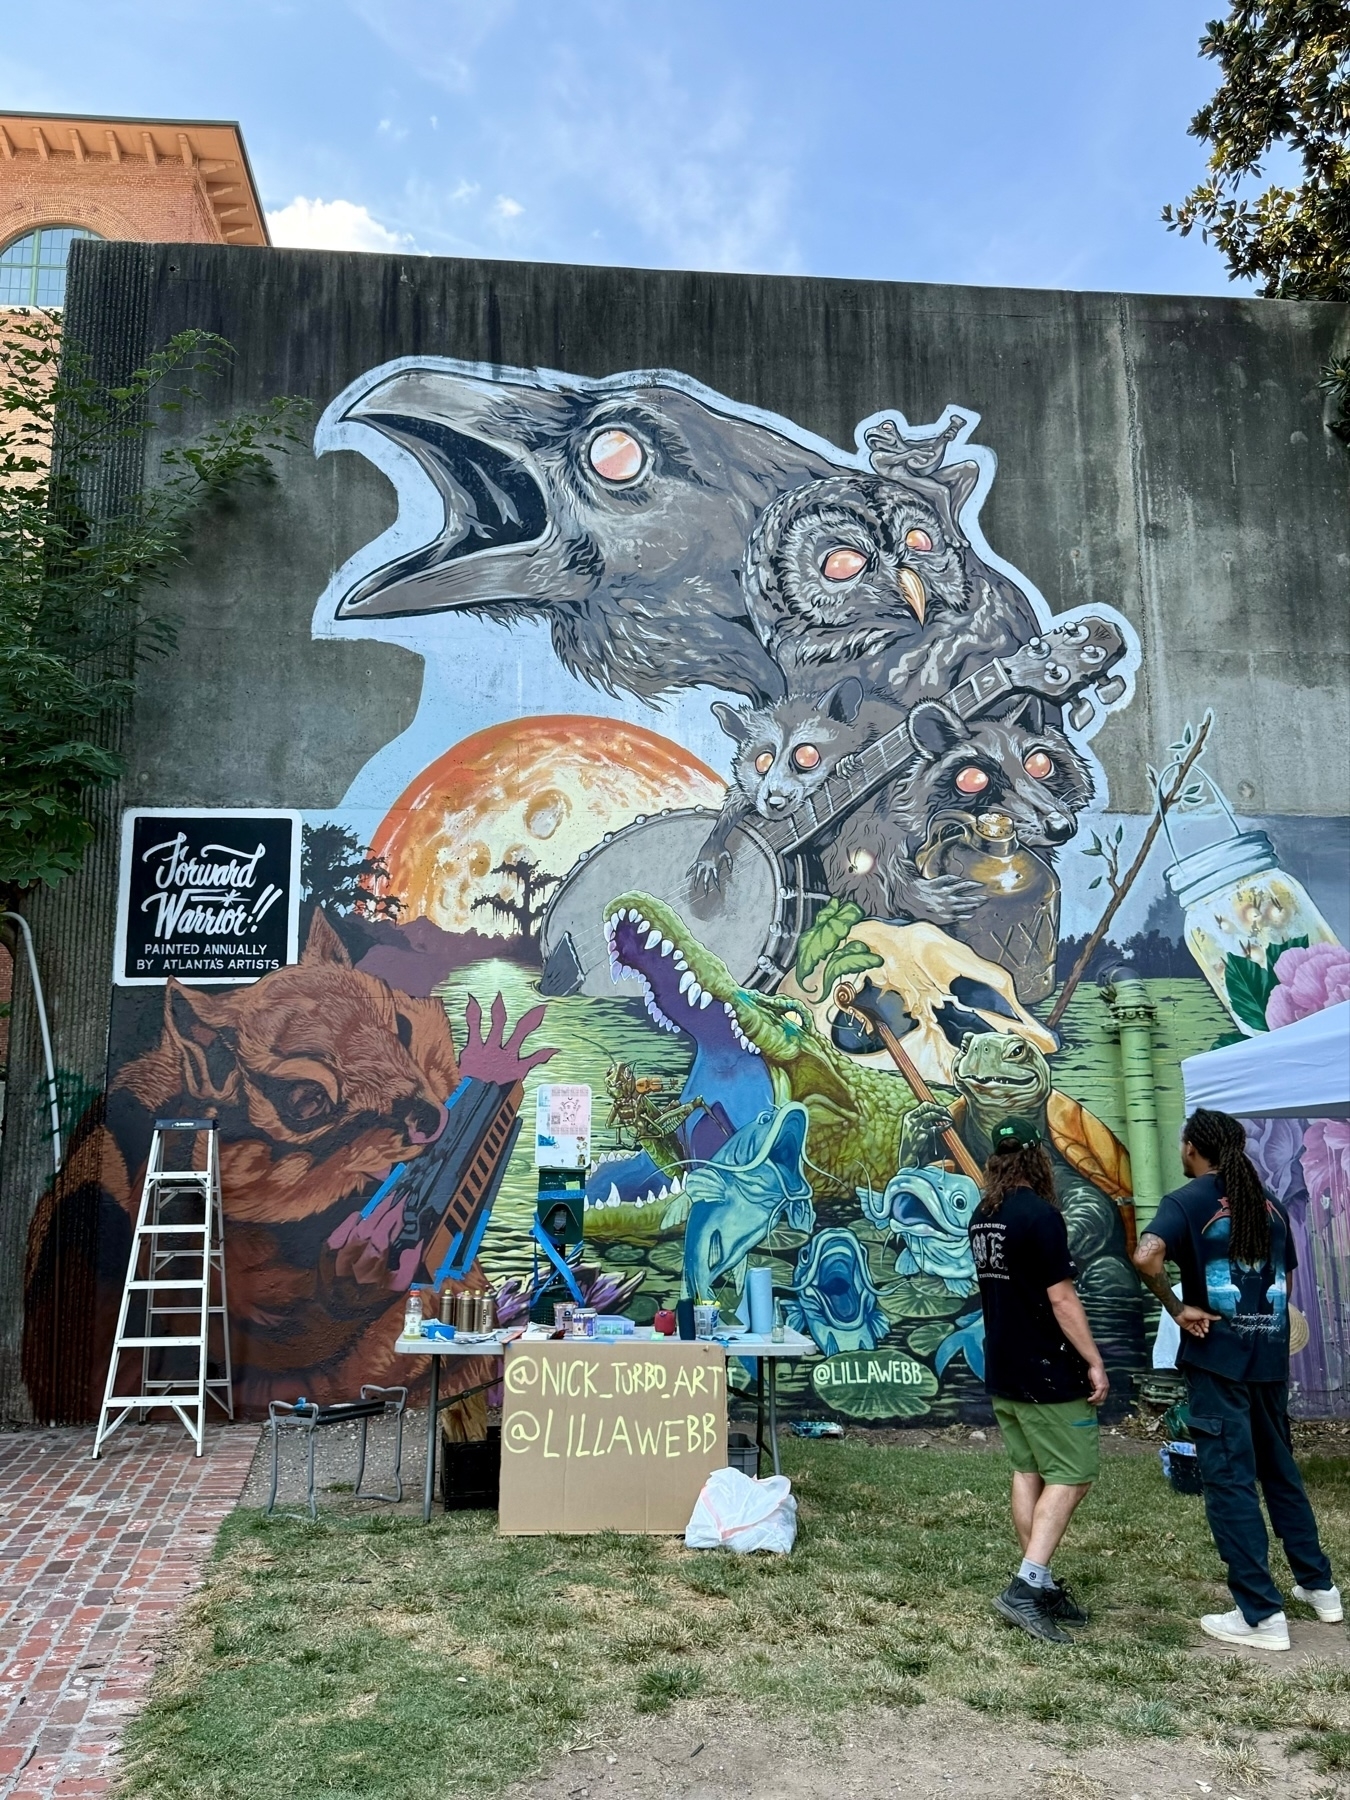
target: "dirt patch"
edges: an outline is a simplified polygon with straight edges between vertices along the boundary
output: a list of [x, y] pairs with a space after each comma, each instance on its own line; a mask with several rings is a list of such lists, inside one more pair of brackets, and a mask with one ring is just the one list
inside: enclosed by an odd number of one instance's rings
[[668, 1717], [633, 1724], [611, 1737], [589, 1734], [551, 1772], [508, 1789], [508, 1800], [866, 1800], [1117, 1800], [1285, 1800], [1334, 1800], [1342, 1792], [1335, 1781], [1286, 1756], [1280, 1740], [1269, 1736], [1235, 1739], [1232, 1743], [1118, 1739], [1088, 1747], [1051, 1739], [956, 1707], [931, 1705], [850, 1715], [833, 1729], [759, 1718], [745, 1708], [707, 1708], [690, 1701], [677, 1706]]

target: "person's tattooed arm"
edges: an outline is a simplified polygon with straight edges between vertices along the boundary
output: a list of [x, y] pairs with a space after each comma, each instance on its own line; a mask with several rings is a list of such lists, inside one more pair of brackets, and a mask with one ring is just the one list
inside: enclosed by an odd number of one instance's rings
[[1133, 1261], [1142, 1281], [1157, 1298], [1164, 1309], [1184, 1331], [1199, 1338], [1206, 1336], [1210, 1322], [1219, 1315], [1179, 1301], [1165, 1275], [1166, 1247], [1163, 1239], [1146, 1231], [1140, 1238], [1134, 1252]]

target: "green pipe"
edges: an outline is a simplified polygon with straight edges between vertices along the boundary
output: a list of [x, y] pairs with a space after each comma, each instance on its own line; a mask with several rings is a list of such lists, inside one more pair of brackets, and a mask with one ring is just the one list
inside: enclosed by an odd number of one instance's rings
[[1114, 983], [1109, 1006], [1119, 1032], [1126, 1117], [1126, 1132], [1132, 1168], [1137, 1229], [1144, 1231], [1162, 1198], [1161, 1154], [1152, 1052], [1152, 1036], [1156, 1015], [1141, 979], [1127, 976]]

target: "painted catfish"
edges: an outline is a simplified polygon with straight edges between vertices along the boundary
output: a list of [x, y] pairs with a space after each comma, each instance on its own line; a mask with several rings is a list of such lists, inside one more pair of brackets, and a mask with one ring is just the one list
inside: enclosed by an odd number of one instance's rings
[[815, 1222], [812, 1190], [801, 1169], [809, 1118], [805, 1106], [795, 1102], [764, 1112], [739, 1131], [708, 1160], [691, 1166], [684, 1185], [689, 1206], [684, 1248], [683, 1280], [686, 1297], [710, 1296], [715, 1282], [730, 1272], [739, 1292], [743, 1286], [749, 1253], [767, 1237], [782, 1217], [792, 1229], [811, 1232]]

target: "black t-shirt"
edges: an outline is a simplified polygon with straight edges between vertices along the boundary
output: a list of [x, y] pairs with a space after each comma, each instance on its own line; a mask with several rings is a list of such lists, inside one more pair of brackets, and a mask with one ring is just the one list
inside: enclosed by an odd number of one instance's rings
[[1091, 1387], [1084, 1359], [1066, 1340], [1047, 1297], [1047, 1288], [1077, 1277], [1062, 1215], [1030, 1188], [1012, 1189], [996, 1212], [977, 1211], [968, 1228], [985, 1321], [985, 1385], [990, 1396], [1018, 1401], [1054, 1403], [1087, 1397]]
[[1220, 1179], [1213, 1174], [1200, 1177], [1164, 1197], [1147, 1230], [1164, 1242], [1168, 1258], [1180, 1268], [1183, 1302], [1219, 1314], [1202, 1340], [1182, 1332], [1177, 1366], [1202, 1369], [1234, 1381], [1272, 1382], [1288, 1380], [1289, 1337], [1288, 1289], [1297, 1261], [1290, 1225], [1282, 1208], [1267, 1195], [1266, 1202], [1270, 1228], [1270, 1254], [1262, 1268], [1250, 1268], [1230, 1260], [1231, 1219]]

